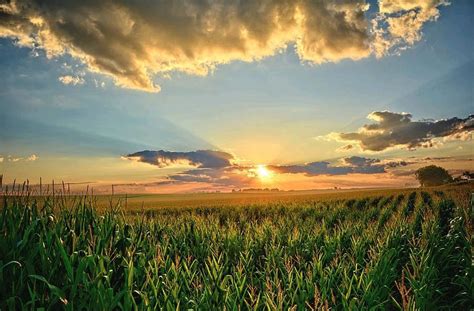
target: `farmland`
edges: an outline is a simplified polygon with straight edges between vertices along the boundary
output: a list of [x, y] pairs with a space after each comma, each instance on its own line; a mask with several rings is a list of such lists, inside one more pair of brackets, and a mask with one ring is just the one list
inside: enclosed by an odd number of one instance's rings
[[63, 194], [39, 196], [13, 192], [4, 196], [0, 216], [0, 286], [0, 310], [9, 310], [45, 308], [50, 309], [163, 309], [167, 310], [186, 309], [256, 309], [260, 310], [303, 309], [320, 310], [401, 309], [405, 310], [468, 309], [473, 305], [474, 276], [472, 262], [473, 213], [471, 199], [472, 185], [435, 188], [325, 192], [209, 194], [148, 196], [74, 196]]

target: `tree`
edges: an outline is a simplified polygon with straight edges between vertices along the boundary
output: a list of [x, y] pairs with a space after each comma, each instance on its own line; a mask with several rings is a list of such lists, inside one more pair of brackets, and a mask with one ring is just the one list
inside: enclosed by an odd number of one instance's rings
[[436, 186], [445, 184], [453, 181], [452, 176], [448, 172], [448, 171], [441, 167], [433, 165], [423, 167], [417, 170], [415, 174], [416, 177], [420, 183], [422, 187], [429, 186]]

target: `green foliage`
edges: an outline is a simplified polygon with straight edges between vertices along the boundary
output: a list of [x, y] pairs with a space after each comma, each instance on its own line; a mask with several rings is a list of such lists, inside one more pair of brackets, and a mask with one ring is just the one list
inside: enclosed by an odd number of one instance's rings
[[455, 203], [446, 197], [437, 199], [429, 192], [413, 192], [408, 195], [366, 197], [326, 202], [273, 203], [265, 205], [246, 205], [214, 207], [172, 207], [130, 214], [113, 203], [108, 211], [99, 214], [93, 207], [93, 200], [87, 199], [50, 198], [40, 203], [26, 196], [6, 197], [0, 218], [0, 310], [10, 310], [46, 308], [71, 310], [94, 309], [155, 310], [198, 309], [207, 310], [224, 309], [233, 310], [246, 309], [271, 310], [294, 309], [376, 310], [383, 309], [469, 309], [473, 302], [471, 252], [464, 218]]
[[418, 180], [423, 187], [437, 186], [449, 183], [453, 181], [452, 176], [448, 172], [448, 171], [441, 167], [433, 165], [429, 165], [421, 168], [416, 171], [415, 175]]
[[403, 214], [406, 218], [407, 217], [414, 211], [415, 207], [416, 200], [417, 194], [416, 192], [411, 192], [407, 199], [406, 206], [404, 207]]

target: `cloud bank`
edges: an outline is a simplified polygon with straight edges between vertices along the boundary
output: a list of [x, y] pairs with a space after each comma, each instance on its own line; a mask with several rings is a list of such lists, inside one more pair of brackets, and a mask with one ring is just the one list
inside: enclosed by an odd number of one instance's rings
[[379, 57], [383, 56], [390, 52], [398, 54], [422, 39], [422, 27], [426, 22], [435, 21], [439, 18], [440, 14], [439, 7], [449, 5], [449, 2], [445, 0], [379, 0], [379, 12], [376, 17], [372, 20], [373, 46], [374, 53]]
[[185, 152], [179, 152], [160, 150], [157, 151], [146, 150], [126, 155], [126, 159], [137, 161], [153, 165], [159, 168], [169, 167], [176, 164], [183, 164], [194, 167], [177, 174], [168, 175], [165, 180], [157, 183], [161, 185], [192, 183], [205, 183], [218, 186], [241, 187], [250, 183], [252, 179], [244, 173], [245, 167], [233, 163], [234, 159], [233, 155], [227, 152], [211, 150], [201, 150]]
[[370, 113], [367, 118], [377, 122], [370, 124], [366, 124], [356, 132], [348, 133], [333, 133], [328, 136], [340, 141], [346, 141], [351, 142], [351, 146], [356, 143], [365, 151], [383, 151], [392, 147], [405, 147], [409, 149], [414, 149], [418, 147], [432, 147], [436, 143], [435, 139], [440, 138], [447, 140], [466, 140], [471, 138], [474, 127], [474, 114], [464, 119], [455, 117], [441, 120], [427, 120], [413, 121], [410, 113], [399, 113], [387, 111], [379, 111]]
[[[239, 188], [254, 186], [258, 180], [259, 176], [255, 172], [258, 167], [254, 165], [246, 166], [235, 163], [233, 155], [222, 151], [202, 150], [187, 152], [173, 152], [161, 150], [157, 151], [146, 150], [126, 155], [126, 159], [137, 161], [153, 165], [159, 168], [168, 167], [177, 163], [185, 163], [194, 168], [184, 170], [183, 172], [167, 175], [165, 179], [154, 184], [157, 185], [182, 184], [193, 183], [203, 183], [218, 187]], [[267, 166], [267, 170], [279, 174], [302, 174], [308, 177], [321, 176], [334, 176], [354, 174], [379, 174], [384, 173], [390, 168], [400, 167], [408, 165], [405, 161], [387, 161], [355, 156], [340, 159], [336, 165], [324, 161], [293, 165], [271, 165]]]
[[271, 170], [279, 173], [290, 174], [303, 174], [307, 176], [332, 175], [364, 174], [377, 174], [386, 172], [386, 168], [390, 168], [407, 165], [407, 163], [402, 161], [398, 162], [391, 161], [389, 162], [382, 162], [381, 160], [355, 156], [344, 158], [341, 161], [343, 165], [331, 165], [331, 163], [323, 161], [319, 162], [313, 162], [300, 165], [268, 166]]
[[77, 85], [84, 84], [85, 82], [85, 80], [81, 77], [74, 76], [68, 75], [64, 75], [66, 76], [60, 76], [58, 79], [60, 82], [66, 85]]
[[39, 159], [39, 156], [35, 154], [31, 154], [30, 156], [22, 157], [15, 156], [11, 155], [6, 156], [0, 155], [0, 163], [7, 162], [13, 162], [13, 163], [22, 161], [27, 162], [31, 162], [35, 161]]
[[218, 65], [238, 60], [249, 62], [259, 60], [277, 53], [293, 44], [300, 59], [312, 63], [336, 62], [343, 59], [358, 60], [374, 53], [379, 57], [389, 53], [395, 47], [412, 45], [421, 38], [421, 30], [424, 23], [436, 19], [439, 15], [438, 7], [445, 3], [440, 0], [379, 0], [379, 11], [373, 16], [368, 14], [369, 4], [364, 0], [317, 1], [303, 0], [213, 0], [134, 1], [130, 2], [98, 1], [11, 0], [0, 2], [0, 37], [15, 38], [18, 45], [44, 51], [49, 58], [67, 54], [83, 62], [89, 71], [112, 76], [117, 86], [157, 93], [161, 88], [152, 79], [157, 75], [165, 75], [175, 71], [198, 75], [206, 75]]
[[206, 150], [202, 150], [187, 152], [176, 152], [160, 150], [156, 151], [144, 150], [136, 153], [128, 154], [125, 158], [133, 159], [142, 162], [158, 166], [159, 167], [166, 167], [173, 164], [184, 163], [200, 168], [223, 168], [231, 166], [231, 161], [234, 157], [230, 154], [222, 151]]

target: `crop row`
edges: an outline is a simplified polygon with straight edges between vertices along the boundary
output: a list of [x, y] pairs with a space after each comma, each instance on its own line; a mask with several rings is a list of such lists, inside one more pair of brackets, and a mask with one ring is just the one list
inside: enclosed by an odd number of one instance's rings
[[65, 198], [41, 200], [22, 197], [5, 197], [0, 218], [0, 285], [0, 310], [30, 309], [40, 307], [74, 309], [205, 309], [378, 309], [428, 309], [447, 308], [466, 309], [473, 304], [473, 276], [470, 245], [463, 213], [448, 196], [424, 192], [324, 202], [290, 203], [274, 203], [263, 206], [182, 207], [168, 208], [131, 214], [116, 204], [104, 213], [98, 213], [87, 198], [64, 204]]

